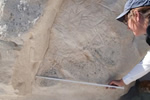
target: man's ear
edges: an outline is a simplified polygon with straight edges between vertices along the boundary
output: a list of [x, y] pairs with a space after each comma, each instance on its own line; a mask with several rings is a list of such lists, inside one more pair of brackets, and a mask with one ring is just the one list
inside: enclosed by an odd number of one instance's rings
[[141, 17], [139, 12], [136, 10], [134, 11], [135, 15], [135, 19], [137, 23], [138, 22], [140, 21], [140, 17]]

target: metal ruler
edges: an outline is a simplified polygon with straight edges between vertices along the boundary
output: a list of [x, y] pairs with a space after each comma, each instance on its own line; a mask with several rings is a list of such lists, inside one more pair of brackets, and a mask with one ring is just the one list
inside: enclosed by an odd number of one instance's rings
[[90, 85], [92, 86], [105, 87], [118, 89], [124, 89], [124, 87], [115, 86], [102, 84], [91, 83], [87, 82], [76, 81], [63, 79], [53, 78], [41, 76], [36, 76], [36, 77], [49, 80], [57, 81], [66, 82], [79, 84]]

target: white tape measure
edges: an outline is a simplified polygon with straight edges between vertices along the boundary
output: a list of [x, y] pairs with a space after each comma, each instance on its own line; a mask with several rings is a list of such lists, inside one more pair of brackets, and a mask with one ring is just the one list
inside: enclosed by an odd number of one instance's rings
[[105, 87], [119, 89], [124, 89], [124, 87], [121, 87], [109, 85], [101, 84], [91, 83], [85, 82], [75, 81], [63, 79], [53, 78], [40, 76], [35, 76], [39, 78], [46, 79], [56, 81], [68, 82], [73, 83], [80, 84], [89, 85], [101, 87]]

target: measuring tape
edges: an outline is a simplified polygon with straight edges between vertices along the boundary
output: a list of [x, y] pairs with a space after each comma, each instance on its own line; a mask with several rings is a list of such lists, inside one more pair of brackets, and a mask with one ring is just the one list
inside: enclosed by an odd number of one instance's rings
[[99, 84], [86, 82], [75, 81], [63, 79], [53, 78], [40, 76], [36, 76], [36, 77], [49, 80], [58, 81], [66, 82], [79, 84], [90, 85], [92, 86], [105, 87], [118, 89], [124, 89], [124, 87], [113, 86], [111, 85]]

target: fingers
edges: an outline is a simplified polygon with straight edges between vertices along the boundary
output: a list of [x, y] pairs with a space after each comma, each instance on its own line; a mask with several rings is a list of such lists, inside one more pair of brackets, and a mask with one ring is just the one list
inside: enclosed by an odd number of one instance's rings
[[[116, 86], [125, 86], [125, 84], [122, 79], [118, 80], [114, 80], [109, 83], [109, 85]], [[116, 89], [114, 88], [110, 88], [109, 89]], [[107, 88], [105, 89], [108, 89], [108, 86]]]
[[[115, 81], [112, 81], [108, 84], [114, 86], [119, 86], [117, 82], [118, 81], [113, 80]], [[105, 87], [107, 88], [105, 89], [117, 89], [115, 88]]]
[[111, 85], [115, 85], [116, 87], [116, 82], [114, 81], [112, 81], [108, 84]]

